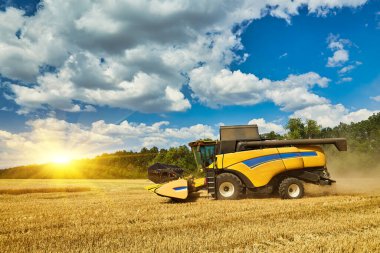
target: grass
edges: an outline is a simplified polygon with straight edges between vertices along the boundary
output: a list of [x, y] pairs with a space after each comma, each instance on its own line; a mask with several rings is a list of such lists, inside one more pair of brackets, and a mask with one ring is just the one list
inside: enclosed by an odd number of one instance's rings
[[[337, 187], [327, 190], [316, 187], [308, 187], [308, 195], [302, 200], [282, 200], [275, 198], [249, 198], [236, 201], [216, 201], [208, 199], [204, 193], [196, 202], [184, 203], [172, 203], [141, 188], [150, 183], [146, 180], [0, 180], [0, 191], [31, 189], [51, 189], [44, 192], [36, 192], [17, 195], [0, 194], [0, 252], [190, 252], [380, 252], [380, 194], [379, 179], [355, 180], [339, 180]], [[91, 191], [67, 192], [50, 192], [54, 189], [70, 189], [83, 188]]]

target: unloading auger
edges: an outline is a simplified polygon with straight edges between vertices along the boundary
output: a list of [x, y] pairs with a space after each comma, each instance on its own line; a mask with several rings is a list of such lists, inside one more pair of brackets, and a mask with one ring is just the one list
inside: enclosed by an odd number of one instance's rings
[[148, 169], [148, 175], [150, 180], [157, 184], [145, 188], [160, 196], [167, 197], [177, 200], [186, 200], [191, 193], [206, 187], [209, 195], [216, 199], [237, 199], [249, 190], [254, 192], [277, 193], [284, 199], [293, 199], [302, 198], [304, 194], [304, 183], [310, 183], [320, 185], [330, 185], [336, 182], [330, 178], [326, 165], [326, 158], [321, 145], [332, 144], [340, 151], [347, 151], [347, 140], [343, 138], [309, 139], [283, 140], [264, 140], [260, 137], [257, 125], [245, 125], [241, 126], [220, 126], [220, 141], [197, 141], [189, 143], [199, 170], [205, 174], [203, 178], [182, 178], [183, 169], [173, 165], [155, 164]]

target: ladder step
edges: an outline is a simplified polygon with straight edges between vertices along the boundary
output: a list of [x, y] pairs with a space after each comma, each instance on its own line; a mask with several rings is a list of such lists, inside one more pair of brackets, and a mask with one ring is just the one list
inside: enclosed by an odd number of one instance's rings
[[216, 174], [214, 170], [208, 170], [207, 172], [206, 170], [207, 187], [208, 194], [215, 195], [216, 195], [216, 178], [215, 179]]

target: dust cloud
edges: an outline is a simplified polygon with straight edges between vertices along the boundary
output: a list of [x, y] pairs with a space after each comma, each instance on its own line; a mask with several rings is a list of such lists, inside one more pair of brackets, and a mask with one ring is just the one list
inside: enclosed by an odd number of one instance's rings
[[349, 152], [339, 152], [335, 150], [330, 150], [326, 152], [327, 162], [327, 167], [332, 179], [338, 181], [331, 186], [320, 186], [308, 184], [305, 185], [306, 194], [310, 196], [338, 195], [357, 194], [380, 194], [380, 170], [379, 155], [373, 154]]
[[305, 192], [307, 196], [315, 196], [338, 195], [352, 195], [361, 194], [380, 195], [380, 178], [333, 178], [337, 182], [330, 186], [321, 186], [310, 184], [305, 184]]

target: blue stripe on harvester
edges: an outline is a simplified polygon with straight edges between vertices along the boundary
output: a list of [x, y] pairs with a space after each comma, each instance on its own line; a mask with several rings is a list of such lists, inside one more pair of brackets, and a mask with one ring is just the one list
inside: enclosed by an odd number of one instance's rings
[[301, 154], [297, 152], [298, 153], [281, 153], [280, 155], [282, 159], [290, 158], [301, 157]]
[[266, 163], [272, 161], [283, 159], [295, 158], [308, 157], [313, 156], [317, 156], [317, 153], [314, 151], [309, 151], [307, 152], [300, 152], [286, 153], [276, 154], [258, 157], [247, 160], [242, 162], [244, 164], [252, 168], [264, 163]]
[[187, 186], [184, 186], [180, 187], [176, 187], [172, 189], [176, 191], [187, 190]]
[[311, 151], [309, 152], [301, 152], [301, 155], [304, 156], [308, 157], [309, 156], [317, 156], [317, 153], [315, 151]]
[[254, 167], [260, 164], [274, 160], [278, 160], [281, 159], [280, 155], [278, 154], [272, 154], [274, 155], [270, 155], [259, 157], [258, 157], [244, 161], [242, 162], [249, 167]]

